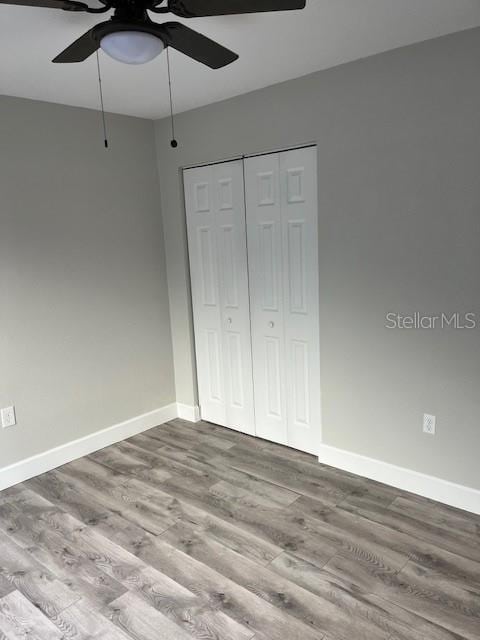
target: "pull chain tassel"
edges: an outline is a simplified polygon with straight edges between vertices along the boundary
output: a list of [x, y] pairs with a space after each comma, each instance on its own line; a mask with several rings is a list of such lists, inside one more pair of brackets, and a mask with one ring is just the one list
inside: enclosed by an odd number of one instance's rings
[[101, 75], [99, 55], [97, 49], [96, 54], [97, 66], [99, 89], [99, 94], [101, 107], [103, 128], [104, 138], [104, 144], [105, 148], [108, 148], [108, 140], [107, 135], [106, 120], [105, 116], [103, 95]]
[[171, 78], [170, 59], [169, 54], [169, 47], [166, 48], [167, 62], [168, 77], [169, 89], [170, 113], [171, 125], [171, 130], [172, 138], [170, 143], [172, 148], [176, 148], [178, 146], [178, 142], [175, 138], [174, 117], [173, 110], [172, 87]]

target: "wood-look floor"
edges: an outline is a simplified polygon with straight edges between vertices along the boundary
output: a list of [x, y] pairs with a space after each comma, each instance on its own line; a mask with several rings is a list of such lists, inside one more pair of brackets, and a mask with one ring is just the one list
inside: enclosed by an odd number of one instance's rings
[[34, 640], [86, 639], [107, 640], [252, 640], [480, 640], [480, 518], [319, 464], [313, 457], [205, 423], [193, 425], [176, 420], [0, 493], [0, 640], [20, 638]]

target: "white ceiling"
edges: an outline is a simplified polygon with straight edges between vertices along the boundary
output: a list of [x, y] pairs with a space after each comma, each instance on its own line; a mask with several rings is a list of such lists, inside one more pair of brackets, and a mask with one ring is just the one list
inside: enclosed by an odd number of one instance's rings
[[[342, 63], [405, 45], [480, 25], [480, 0], [307, 0], [307, 7], [304, 11], [184, 20], [188, 25], [239, 53], [241, 59], [221, 70], [213, 71], [172, 50], [171, 57], [175, 106], [176, 111], [183, 111]], [[98, 93], [95, 55], [83, 63], [57, 66], [49, 61], [95, 23], [105, 19], [105, 15], [93, 15], [53, 10], [0, 5], [0, 93], [9, 95], [98, 109]], [[168, 114], [168, 98], [165, 55], [141, 67], [123, 65], [102, 54], [103, 83], [106, 110], [151, 118], [161, 117]], [[164, 17], [159, 15], [153, 18], [160, 23]]]

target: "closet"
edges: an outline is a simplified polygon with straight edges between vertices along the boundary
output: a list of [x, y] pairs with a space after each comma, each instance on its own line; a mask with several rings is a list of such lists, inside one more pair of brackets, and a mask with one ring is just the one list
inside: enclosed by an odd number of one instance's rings
[[202, 419], [311, 453], [316, 454], [320, 440], [320, 366], [319, 343], [318, 228], [316, 147], [306, 147], [184, 170], [184, 181], [199, 397]]

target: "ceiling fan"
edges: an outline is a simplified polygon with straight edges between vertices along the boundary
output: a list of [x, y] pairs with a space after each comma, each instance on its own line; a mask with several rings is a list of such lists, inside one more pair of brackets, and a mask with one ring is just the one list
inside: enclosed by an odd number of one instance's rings
[[304, 9], [307, 0], [99, 0], [103, 6], [91, 7], [79, 0], [0, 0], [0, 4], [18, 5], [35, 7], [56, 8], [71, 12], [103, 13], [113, 10], [113, 15], [110, 20], [99, 23], [75, 41], [54, 59], [54, 63], [69, 63], [80, 62], [86, 59], [100, 48], [113, 58], [128, 64], [141, 64], [153, 59], [166, 47], [171, 47], [213, 69], [224, 67], [237, 59], [237, 54], [179, 22], [154, 23], [148, 13], [163, 14], [170, 13], [182, 18], [239, 14]]

